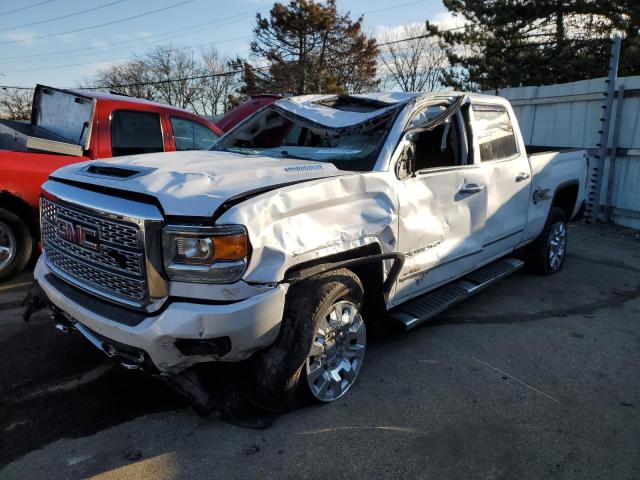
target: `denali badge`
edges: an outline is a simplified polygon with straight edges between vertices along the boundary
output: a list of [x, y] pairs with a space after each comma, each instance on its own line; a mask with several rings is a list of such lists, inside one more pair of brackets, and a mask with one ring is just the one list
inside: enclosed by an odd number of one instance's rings
[[80, 225], [75, 225], [70, 221], [62, 219], [57, 219], [57, 228], [58, 236], [63, 239], [89, 249], [94, 250], [99, 250], [97, 242], [98, 236], [97, 230]]

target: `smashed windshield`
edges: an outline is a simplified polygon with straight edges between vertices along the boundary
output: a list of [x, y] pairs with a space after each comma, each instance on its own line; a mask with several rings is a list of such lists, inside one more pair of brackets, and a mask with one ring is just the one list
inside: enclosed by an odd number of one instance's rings
[[270, 106], [259, 112], [248, 121], [238, 126], [214, 145], [211, 150], [229, 151], [246, 155], [260, 155], [278, 158], [293, 158], [312, 161], [328, 162], [343, 170], [367, 171], [372, 170], [380, 150], [398, 109], [387, 110], [381, 115], [355, 125], [339, 128], [332, 128], [289, 113], [275, 106]]

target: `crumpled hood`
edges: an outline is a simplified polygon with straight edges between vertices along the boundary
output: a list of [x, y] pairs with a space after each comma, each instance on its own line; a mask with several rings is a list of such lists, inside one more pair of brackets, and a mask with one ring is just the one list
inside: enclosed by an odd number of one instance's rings
[[207, 151], [183, 151], [127, 156], [69, 165], [54, 172], [51, 177], [113, 188], [120, 190], [142, 193], [156, 197], [167, 215], [202, 216], [211, 216], [222, 203], [231, 198], [251, 191], [309, 180], [337, 176], [347, 173], [337, 169], [333, 164], [301, 160], [236, 154], [229, 152]]

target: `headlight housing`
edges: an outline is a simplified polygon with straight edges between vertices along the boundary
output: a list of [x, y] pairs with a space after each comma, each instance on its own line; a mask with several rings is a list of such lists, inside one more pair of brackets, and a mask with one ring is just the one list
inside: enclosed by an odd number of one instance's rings
[[246, 229], [240, 225], [204, 226], [180, 226], [173, 225], [163, 228], [163, 250], [165, 270], [170, 280], [200, 283], [232, 283], [240, 279], [246, 268], [249, 252], [249, 243]]

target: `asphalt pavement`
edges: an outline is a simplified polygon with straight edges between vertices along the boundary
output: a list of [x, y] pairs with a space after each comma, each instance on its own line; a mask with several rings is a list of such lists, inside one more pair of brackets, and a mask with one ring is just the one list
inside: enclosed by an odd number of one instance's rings
[[520, 272], [436, 318], [433, 322], [406, 333], [390, 333], [369, 343], [362, 375], [346, 397], [330, 405], [309, 405], [279, 417], [271, 427], [257, 431], [232, 425], [215, 416], [202, 417], [193, 412], [182, 398], [147, 376], [114, 365], [80, 336], [58, 333], [44, 311], [24, 324], [21, 303], [32, 277], [28, 272], [0, 288], [0, 479], [65, 478], [270, 478], [581, 479], [640, 479], [640, 233], [616, 227], [571, 225], [569, 252], [563, 272], [550, 278]]

